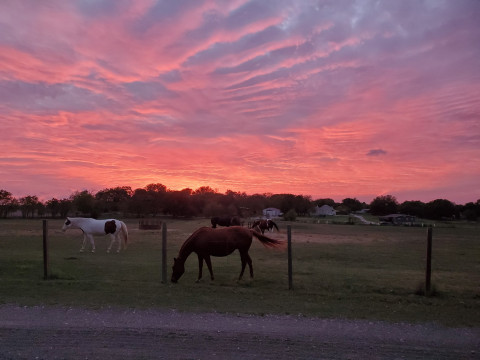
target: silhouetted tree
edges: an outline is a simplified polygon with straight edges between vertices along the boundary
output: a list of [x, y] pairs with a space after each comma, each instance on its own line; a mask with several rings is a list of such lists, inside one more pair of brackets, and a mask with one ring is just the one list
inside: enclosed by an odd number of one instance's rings
[[191, 198], [192, 190], [188, 188], [178, 191], [171, 191], [167, 192], [165, 207], [165, 212], [174, 216], [192, 216], [194, 213], [194, 209], [190, 202]]
[[140, 188], [135, 189], [130, 199], [129, 199], [127, 208], [129, 213], [134, 214], [138, 217], [142, 217], [150, 213], [146, 210], [151, 207], [149, 203], [151, 200], [151, 196], [146, 189]]
[[207, 202], [203, 208], [202, 213], [205, 217], [221, 216], [225, 215], [226, 211], [224, 207], [220, 204], [216, 202]]
[[58, 199], [54, 198], [53, 198], [45, 202], [47, 211], [50, 212], [51, 217], [54, 218], [55, 218], [60, 211], [60, 202]]
[[320, 207], [324, 205], [328, 205], [332, 207], [334, 207], [336, 206], [336, 202], [332, 199], [328, 198], [323, 198], [325, 199], [318, 199], [313, 202], [313, 205], [316, 206]]
[[158, 183], [154, 184], [150, 184], [145, 187], [148, 193], [148, 201], [147, 212], [155, 216], [159, 214], [164, 211], [165, 203], [167, 195], [167, 189], [165, 185]]
[[285, 215], [289, 210], [293, 209], [297, 214], [302, 215], [308, 214], [312, 208], [312, 202], [310, 197], [301, 195], [285, 194], [274, 194], [269, 197], [268, 202], [268, 207], [272, 207], [280, 209]]
[[370, 210], [371, 214], [376, 215], [385, 215], [397, 213], [398, 203], [395, 197], [391, 195], [383, 195], [375, 198], [370, 204]]
[[425, 203], [424, 203], [420, 201], [406, 201], [401, 204], [400, 204], [398, 209], [400, 213], [415, 216], [420, 218], [424, 218], [425, 216]]
[[439, 220], [444, 218], [449, 219], [453, 219], [455, 214], [455, 205], [451, 202], [445, 199], [437, 199], [426, 204], [425, 209], [425, 217], [429, 219]]
[[[220, 202], [224, 195], [218, 193], [217, 191], [208, 186], [204, 186], [197, 189], [191, 193], [190, 204], [193, 210], [195, 215], [201, 215], [205, 213], [206, 207], [210, 207], [208, 211], [210, 214], [216, 208], [216, 213], [211, 214], [208, 216], [219, 215], [224, 215], [225, 207], [220, 206]], [[214, 206], [209, 206], [209, 204], [217, 204]]]
[[65, 218], [67, 217], [73, 206], [72, 200], [68, 199], [63, 199], [59, 201], [59, 209], [60, 217]]
[[480, 200], [476, 200], [478, 201], [476, 203], [470, 202], [465, 204], [462, 208], [461, 213], [463, 217], [467, 220], [472, 221], [477, 221], [480, 217]]
[[5, 190], [1, 189], [0, 190], [0, 217], [5, 218], [7, 217], [9, 213], [14, 211], [18, 209], [19, 205], [18, 200], [13, 197], [11, 193]]
[[258, 215], [262, 214], [262, 210], [267, 207], [267, 199], [265, 195], [263, 194], [256, 194], [249, 196], [245, 201], [245, 207], [249, 209], [249, 212], [250, 216]]
[[342, 200], [342, 203], [343, 207], [347, 209], [347, 213], [354, 212], [361, 210], [363, 207], [362, 203], [357, 199], [355, 198], [346, 198]]
[[[314, 206], [330, 205], [339, 209], [338, 205], [347, 212], [359, 210], [368, 206], [355, 198], [344, 198], [340, 204], [329, 198], [318, 199], [313, 202], [310, 196], [287, 194], [275, 194], [269, 193], [249, 195], [244, 193], [227, 190], [225, 194], [220, 193], [208, 186], [203, 186], [193, 191], [189, 189], [184, 189], [180, 191], [172, 191], [160, 183], [148, 184], [145, 188], [133, 191], [128, 186], [103, 189], [94, 195], [86, 190], [72, 194], [69, 199], [58, 200], [54, 197], [44, 204], [35, 196], [30, 195], [17, 200], [7, 190], [0, 190], [0, 217], [6, 217], [12, 212], [20, 208], [24, 217], [31, 217], [36, 214], [42, 215], [46, 210], [55, 218], [59, 213], [61, 217], [66, 217], [74, 210], [82, 216], [97, 217], [104, 212], [119, 211], [126, 211], [137, 216], [157, 215], [162, 213], [177, 216], [198, 216], [239, 215], [245, 217], [260, 216], [262, 210], [268, 207], [278, 208], [285, 214], [292, 210], [297, 214], [301, 216], [309, 213]], [[462, 218], [472, 221], [478, 220], [480, 216], [480, 199], [475, 203], [471, 202], [464, 205], [457, 205], [445, 199], [438, 199], [426, 204], [419, 201], [406, 201], [399, 205], [395, 197], [391, 195], [377, 196], [370, 204], [370, 212], [375, 215], [385, 215], [399, 212], [420, 217], [435, 219], [450, 218]]]
[[37, 215], [40, 217], [44, 217], [46, 212], [46, 207], [44, 203], [40, 201], [39, 201], [36, 206]]
[[287, 221], [295, 221], [297, 217], [297, 214], [295, 210], [293, 209], [291, 209], [285, 213], [284, 214], [283, 218]]
[[88, 215], [95, 218], [98, 214], [94, 213], [95, 197], [91, 193], [86, 190], [80, 192], [76, 192], [71, 196], [73, 207], [74, 205], [75, 209], [83, 215]]
[[115, 212], [126, 209], [128, 201], [132, 193], [132, 189], [127, 186], [122, 187], [108, 188], [100, 191], [95, 194], [96, 206], [102, 212]]
[[28, 218], [29, 216], [33, 218], [38, 207], [39, 203], [38, 197], [34, 195], [29, 195], [19, 199], [19, 204], [23, 219], [24, 218]]
[[166, 193], [167, 191], [167, 187], [164, 185], [160, 183], [154, 183], [156, 184], [151, 183], [153, 184], [148, 184], [145, 188], [146, 191], [151, 192], [162, 193]]

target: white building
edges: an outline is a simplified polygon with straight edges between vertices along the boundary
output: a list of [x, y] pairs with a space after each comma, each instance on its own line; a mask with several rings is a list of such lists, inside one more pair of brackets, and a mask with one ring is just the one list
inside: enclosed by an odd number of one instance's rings
[[318, 206], [316, 206], [314, 210], [311, 214], [313, 216], [335, 216], [336, 214], [336, 212], [334, 208], [330, 206], [325, 204], [320, 207]]
[[263, 216], [267, 217], [265, 218], [270, 218], [279, 217], [283, 215], [283, 214], [280, 209], [274, 208], [265, 208], [267, 209], [263, 209]]

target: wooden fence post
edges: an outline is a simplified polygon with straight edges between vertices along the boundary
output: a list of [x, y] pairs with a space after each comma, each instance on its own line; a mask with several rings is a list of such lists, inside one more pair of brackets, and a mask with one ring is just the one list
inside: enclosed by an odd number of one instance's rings
[[162, 282], [165, 283], [167, 282], [167, 226], [165, 222], [163, 222], [162, 225]]
[[43, 222], [43, 253], [44, 273], [44, 279], [47, 280], [49, 276], [49, 266], [48, 245], [48, 220], [44, 219]]
[[292, 270], [292, 250], [291, 241], [292, 243], [291, 234], [291, 225], [287, 225], [288, 247], [288, 276], [289, 290], [293, 290]]
[[425, 294], [426, 296], [430, 295], [431, 287], [431, 272], [432, 250], [432, 227], [430, 226], [427, 231], [427, 248], [426, 269], [426, 273], [425, 290]]

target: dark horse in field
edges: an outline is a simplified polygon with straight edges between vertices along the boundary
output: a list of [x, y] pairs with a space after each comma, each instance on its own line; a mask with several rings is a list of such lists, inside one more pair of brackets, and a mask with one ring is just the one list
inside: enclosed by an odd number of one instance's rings
[[266, 220], [262, 219], [261, 220], [257, 220], [253, 223], [251, 227], [254, 229], [257, 227], [259, 228], [263, 235], [265, 231], [266, 230], [271, 231], [275, 226], [275, 228], [278, 232], [279, 230], [279, 229], [276, 223], [269, 219]]
[[197, 230], [185, 241], [180, 250], [177, 258], [174, 259], [173, 271], [171, 281], [176, 283], [185, 271], [184, 264], [189, 255], [194, 251], [198, 257], [199, 268], [198, 281], [202, 278], [203, 261], [205, 260], [211, 276], [211, 280], [214, 280], [210, 256], [216, 256], [221, 257], [229, 255], [238, 249], [240, 253], [242, 267], [239, 278], [241, 281], [247, 262], [250, 270], [250, 275], [253, 279], [253, 274], [252, 261], [248, 253], [254, 235], [265, 247], [278, 247], [283, 245], [283, 242], [278, 240], [269, 238], [252, 229], [246, 228], [239, 226], [225, 228], [215, 229], [207, 227], [203, 227]]
[[217, 225], [228, 227], [231, 226], [239, 226], [241, 225], [240, 218], [236, 216], [231, 217], [229, 216], [225, 216], [221, 217], [215, 217], [211, 218], [212, 229], [217, 227]]

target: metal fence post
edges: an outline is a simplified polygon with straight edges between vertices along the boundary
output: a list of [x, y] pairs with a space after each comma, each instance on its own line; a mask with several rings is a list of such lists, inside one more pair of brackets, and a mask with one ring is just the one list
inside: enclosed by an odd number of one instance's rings
[[292, 243], [291, 234], [291, 225], [287, 225], [288, 243], [288, 276], [289, 290], [292, 290], [293, 288], [292, 269], [292, 250], [291, 241]]
[[425, 294], [426, 296], [430, 295], [431, 287], [431, 273], [432, 251], [432, 227], [430, 226], [427, 231], [427, 248], [426, 269], [426, 273], [425, 290]]
[[165, 283], [167, 282], [167, 226], [165, 222], [163, 222], [162, 225], [162, 282]]
[[44, 280], [48, 279], [49, 275], [49, 266], [48, 245], [48, 220], [44, 219], [43, 222], [43, 250]]

